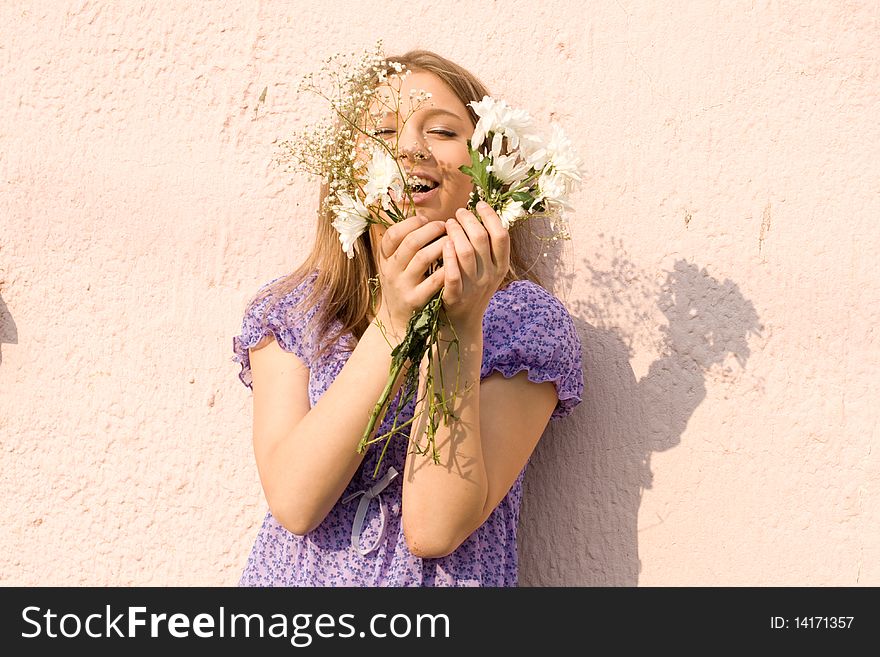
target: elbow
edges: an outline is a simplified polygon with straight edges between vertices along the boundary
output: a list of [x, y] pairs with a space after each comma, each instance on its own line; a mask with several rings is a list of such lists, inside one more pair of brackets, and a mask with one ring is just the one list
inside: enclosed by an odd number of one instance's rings
[[415, 556], [424, 559], [435, 559], [445, 557], [455, 551], [460, 543], [441, 539], [442, 537], [438, 540], [430, 537], [412, 537], [406, 534], [406, 541], [409, 551]]
[[316, 518], [300, 509], [278, 507], [270, 505], [270, 512], [277, 522], [285, 529], [292, 534], [299, 536], [304, 536], [312, 531], [322, 522], [323, 518]]
[[424, 559], [433, 559], [445, 557], [454, 552], [471, 533], [437, 526], [413, 527], [408, 528], [404, 522], [404, 534], [408, 550], [415, 556]]
[[322, 490], [318, 491], [293, 487], [271, 487], [264, 485], [264, 493], [270, 512], [274, 518], [284, 529], [297, 536], [304, 536], [315, 530], [326, 518], [332, 509], [337, 498], [324, 494]]
[[316, 528], [319, 523], [315, 524], [295, 520], [292, 522], [275, 518], [288, 532], [297, 536], [305, 536]]

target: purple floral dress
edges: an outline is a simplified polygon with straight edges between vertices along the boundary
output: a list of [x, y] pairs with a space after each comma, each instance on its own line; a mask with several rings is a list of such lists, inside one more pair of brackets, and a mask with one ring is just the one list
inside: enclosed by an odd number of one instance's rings
[[[408, 445], [405, 434], [393, 437], [376, 480], [372, 476], [380, 449], [371, 448], [344, 493], [321, 524], [306, 536], [293, 535], [278, 523], [270, 512], [266, 514], [238, 585], [244, 586], [517, 586], [518, 580], [516, 535], [525, 467], [506, 496], [485, 522], [449, 556], [433, 559], [415, 557], [407, 548], [401, 521], [402, 477], [394, 477], [393, 469], [402, 474]], [[481, 379], [497, 371], [508, 379], [524, 369], [532, 382], [554, 382], [559, 400], [551, 418], [566, 417], [580, 401], [583, 388], [580, 341], [570, 316], [561, 302], [540, 286], [528, 281], [515, 281], [493, 295], [483, 319], [484, 348]], [[342, 338], [319, 358], [315, 358], [316, 343], [304, 329], [316, 309], [288, 317], [287, 310], [306, 294], [314, 280], [314, 273], [279, 302], [263, 323], [262, 312], [271, 299], [264, 299], [246, 309], [240, 336], [233, 337], [234, 360], [241, 364], [240, 380], [250, 388], [252, 382], [248, 350], [271, 331], [281, 348], [298, 356], [310, 369], [308, 396], [312, 407], [333, 382], [349, 356]], [[410, 402], [401, 417], [413, 417], [414, 403]], [[378, 428], [383, 433], [390, 428], [390, 417]]]

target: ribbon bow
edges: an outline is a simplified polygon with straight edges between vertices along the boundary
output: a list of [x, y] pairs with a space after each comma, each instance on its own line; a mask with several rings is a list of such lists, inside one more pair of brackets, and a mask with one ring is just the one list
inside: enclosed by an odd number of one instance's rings
[[[376, 549], [384, 537], [386, 527], [387, 509], [385, 501], [381, 498], [380, 494], [399, 473], [391, 466], [379, 481], [368, 489], [355, 492], [343, 499], [341, 503], [346, 504], [357, 496], [362, 496], [356, 511], [351, 534], [351, 546], [363, 556]], [[372, 546], [366, 549], [360, 547], [360, 537], [366, 515], [370, 502], [373, 498], [378, 498], [381, 515], [381, 523], [378, 537]]]

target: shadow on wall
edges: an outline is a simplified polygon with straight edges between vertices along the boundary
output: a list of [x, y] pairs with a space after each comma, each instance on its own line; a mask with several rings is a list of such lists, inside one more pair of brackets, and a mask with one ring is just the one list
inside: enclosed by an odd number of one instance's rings
[[[597, 301], [567, 303], [582, 341], [585, 390], [583, 401], [568, 418], [551, 424], [536, 450], [526, 476], [520, 530], [521, 586], [636, 586], [639, 579], [638, 520], [642, 491], [652, 487], [651, 454], [677, 446], [692, 414], [706, 396], [705, 373], [718, 367], [726, 378], [736, 375], [726, 363], [732, 356], [743, 370], [750, 354], [748, 338], [762, 329], [753, 304], [742, 296], [737, 285], [729, 280], [719, 281], [694, 264], [679, 259], [659, 287], [637, 272], [618, 243], [609, 268], [602, 271], [585, 259], [578, 271], [591, 276], [590, 287], [602, 297]], [[655, 302], [669, 322], [659, 331], [643, 331], [654, 336], [652, 345], [640, 344], [639, 335], [624, 335], [619, 326], [650, 327], [648, 312], [638, 313]], [[650, 346], [658, 356], [641, 379], [637, 380], [629, 363], [637, 349]]]
[[8, 309], [6, 303], [0, 294], [0, 364], [2, 364], [2, 345], [6, 343], [11, 344], [18, 344], [18, 337], [17, 328], [12, 316]]

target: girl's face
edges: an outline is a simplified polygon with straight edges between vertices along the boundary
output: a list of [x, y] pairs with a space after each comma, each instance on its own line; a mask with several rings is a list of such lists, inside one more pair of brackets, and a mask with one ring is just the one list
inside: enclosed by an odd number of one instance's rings
[[[404, 206], [406, 214], [417, 213], [435, 221], [445, 221], [454, 216], [456, 210], [466, 206], [473, 187], [470, 177], [459, 170], [459, 166], [471, 164], [466, 141], [473, 135], [474, 127], [464, 104], [440, 78], [430, 72], [411, 72], [400, 82], [400, 88], [380, 87], [376, 92], [391, 100], [387, 105], [400, 107], [397, 113], [385, 109], [377, 126], [378, 134], [391, 143], [392, 149], [396, 146], [401, 167], [414, 188], [413, 199], [416, 211]], [[420, 102], [416, 99], [425, 92], [431, 96]]]

